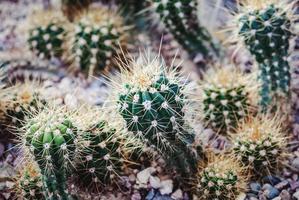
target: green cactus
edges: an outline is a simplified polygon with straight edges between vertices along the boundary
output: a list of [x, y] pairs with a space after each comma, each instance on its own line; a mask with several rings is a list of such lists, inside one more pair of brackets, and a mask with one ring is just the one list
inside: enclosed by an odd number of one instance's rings
[[82, 137], [79, 141], [80, 148], [79, 153], [78, 161], [76, 166], [77, 176], [80, 181], [80, 185], [91, 190], [98, 190], [100, 185], [105, 186], [112, 182], [117, 177], [121, 170], [123, 163], [123, 157], [121, 153], [121, 146], [120, 141], [115, 134], [115, 130], [108, 127], [106, 121], [102, 121], [95, 126], [94, 126], [83, 132]]
[[205, 28], [201, 26], [197, 17], [196, 10], [197, 12], [197, 2], [194, 0], [152, 0], [157, 13], [161, 16], [160, 17], [166, 26], [180, 44], [188, 51], [194, 56], [198, 53], [201, 53], [206, 59], [212, 56], [219, 55], [219, 48], [214, 42], [211, 35]]
[[273, 4], [269, 4], [265, 8], [261, 9], [252, 10], [242, 15], [239, 19], [239, 35], [241, 36], [250, 52], [255, 58], [259, 65], [259, 69], [260, 73], [259, 78], [262, 82], [262, 86], [260, 91], [261, 99], [260, 103], [264, 110], [278, 95], [289, 96], [290, 78], [290, 67], [287, 59], [288, 57], [289, 42], [291, 37], [290, 26], [290, 21], [284, 8]]
[[51, 22], [44, 26], [37, 26], [30, 30], [30, 36], [28, 40], [29, 45], [31, 50], [37, 55], [41, 58], [45, 58], [49, 59], [53, 57], [59, 57], [62, 55], [64, 38], [66, 34], [64, 27], [61, 24], [57, 23]]
[[22, 198], [28, 200], [34, 200], [38, 199], [42, 200], [46, 200], [44, 193], [42, 178], [42, 176], [37, 169], [33, 166], [29, 164], [29, 165], [24, 166], [26, 167], [21, 171], [20, 176], [16, 179], [17, 185], [17, 191]]
[[112, 56], [115, 52], [114, 47], [116, 47], [120, 36], [113, 24], [109, 23], [101, 24], [90, 25], [86, 24], [82, 21], [76, 26], [76, 30], [75, 41], [72, 50], [75, 57], [75, 61], [77, 66], [84, 70], [90, 69], [90, 68], [103, 70], [109, 63], [110, 65], [110, 60]]
[[76, 147], [76, 129], [68, 117], [63, 114], [52, 113], [48, 111], [44, 111], [28, 122], [25, 138], [25, 145], [30, 148], [30, 152], [39, 166], [43, 175], [45, 185], [44, 185], [48, 192], [48, 197], [53, 200], [58, 199], [70, 199], [67, 190], [66, 183], [68, 175], [68, 170], [72, 165], [71, 163], [74, 158]]
[[232, 128], [236, 128], [239, 121], [241, 119], [248, 113], [249, 109], [248, 99], [248, 95], [244, 88], [246, 86], [240, 86], [235, 88], [227, 89], [223, 88], [211, 87], [211, 89], [205, 89], [204, 91], [206, 96], [203, 102], [205, 119], [210, 124], [221, 133], [225, 133]]
[[231, 200], [235, 199], [240, 193], [244, 191], [246, 180], [244, 176], [244, 171], [237, 161], [233, 159], [229, 158], [217, 158], [207, 165], [204, 169], [198, 176], [196, 188], [196, 195], [198, 195], [200, 199], [218, 199], [222, 200], [227, 199]]
[[126, 123], [126, 128], [145, 143], [149, 146], [158, 151], [164, 156], [165, 160], [177, 169], [182, 171], [182, 173], [186, 172], [195, 171], [194, 167], [197, 163], [196, 156], [192, 155], [190, 147], [194, 139], [194, 135], [185, 129], [184, 108], [187, 104], [188, 100], [183, 93], [184, 86], [171, 75], [167, 74], [166, 70], [160, 66], [156, 67], [154, 63], [144, 64], [137, 62], [131, 65], [137, 68], [132, 69], [132, 74], [127, 75], [129, 79], [134, 79], [133, 82], [126, 80], [122, 83], [123, 91], [118, 94], [118, 100], [119, 112]]
[[286, 139], [280, 131], [280, 127], [281, 121], [276, 118], [270, 119], [266, 117], [257, 117], [241, 125], [235, 136], [232, 136], [234, 141], [233, 150], [234, 153], [241, 162], [245, 165], [260, 173], [257, 174], [268, 174], [272, 172], [277, 169], [278, 165], [285, 155], [285, 144]]

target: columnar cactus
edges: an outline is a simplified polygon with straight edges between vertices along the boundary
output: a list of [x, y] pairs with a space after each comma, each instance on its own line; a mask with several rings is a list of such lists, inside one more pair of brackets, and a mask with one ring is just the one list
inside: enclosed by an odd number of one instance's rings
[[73, 21], [75, 17], [81, 13], [86, 9], [88, 9], [89, 5], [91, 2], [91, 0], [62, 0], [62, 10], [65, 16], [71, 21]]
[[29, 149], [35, 160], [39, 166], [43, 175], [44, 186], [48, 192], [47, 196], [53, 199], [69, 199], [66, 186], [67, 176], [67, 170], [72, 166], [72, 162], [74, 158], [76, 147], [77, 137], [76, 129], [66, 114], [64, 114], [62, 110], [50, 110], [46, 109], [28, 121], [27, 125], [25, 126], [26, 132], [24, 136], [25, 144]]
[[45, 58], [49, 59], [53, 57], [60, 57], [63, 52], [63, 44], [65, 40], [66, 32], [64, 26], [64, 21], [62, 16], [58, 12], [50, 11], [44, 11], [41, 13], [36, 13], [32, 15], [30, 21], [30, 28], [28, 41], [30, 49], [38, 56], [41, 58]]
[[239, 121], [245, 117], [254, 110], [254, 108], [257, 104], [256, 99], [258, 95], [256, 91], [259, 85], [254, 82], [254, 74], [250, 75], [246, 75], [234, 69], [228, 68], [221, 68], [223, 69], [211, 70], [206, 74], [203, 82], [202, 91], [202, 106], [203, 104], [202, 111], [207, 125], [211, 125], [218, 133], [225, 134], [233, 129], [237, 127]]
[[287, 9], [288, 5], [280, 5], [279, 1], [273, 0], [260, 2], [253, 1], [244, 6], [244, 13], [242, 12], [238, 18], [239, 34], [247, 47], [256, 60], [259, 65], [259, 69], [260, 73], [259, 78], [262, 83], [262, 87], [260, 91], [261, 99], [261, 107], [266, 108], [269, 104], [273, 103], [273, 98], [280, 96], [287, 97], [289, 93], [290, 81], [290, 67], [288, 63], [288, 56], [289, 44], [291, 36], [290, 27], [291, 23]]
[[212, 55], [218, 55], [219, 51], [218, 47], [214, 42], [212, 37], [209, 32], [205, 28], [201, 26], [197, 17], [197, 2], [194, 0], [153, 0], [153, 5], [156, 11], [160, 16], [165, 25], [183, 47], [192, 54], [195, 55], [200, 52], [205, 58], [209, 58]]
[[78, 178], [81, 186], [85, 187], [85, 188], [98, 190], [102, 186], [106, 186], [115, 180], [118, 176], [122, 167], [124, 160], [121, 151], [121, 142], [119, 138], [115, 135], [115, 130], [109, 127], [106, 121], [102, 121], [95, 125], [91, 127], [87, 130], [83, 132], [79, 141], [79, 152], [78, 161], [76, 165], [76, 169]]
[[240, 166], [237, 160], [233, 158], [227, 157], [214, 157], [201, 172], [197, 175], [197, 182], [195, 188], [196, 192], [196, 196], [200, 199], [214, 199], [225, 200], [227, 199], [232, 200], [236, 199], [239, 194], [245, 191], [247, 182], [246, 175], [246, 171], [244, 167]]
[[[116, 90], [116, 98], [118, 102], [118, 110], [125, 123], [127, 129], [147, 144], [163, 154], [167, 161], [174, 162], [176, 167], [187, 171], [193, 170], [192, 167], [196, 165], [196, 161], [195, 156], [191, 154], [189, 147], [193, 141], [193, 134], [189, 133], [185, 128], [187, 124], [184, 114], [191, 100], [185, 94], [185, 85], [180, 81], [178, 76], [173, 72], [169, 72], [157, 59], [152, 61], [141, 57], [135, 61], [133, 61], [127, 66], [133, 71], [128, 71], [124, 68], [120, 76], [121, 80], [117, 81]], [[189, 108], [189, 111], [194, 108]]]
[[116, 53], [120, 46], [124, 44], [124, 30], [122, 22], [123, 20], [117, 13], [104, 7], [96, 9], [90, 10], [77, 21], [74, 27], [74, 33], [71, 37], [70, 41], [69, 48], [71, 52], [71, 58], [77, 68], [84, 70], [89, 70], [89, 75], [91, 75], [95, 69], [102, 70], [111, 63], [112, 56]]
[[285, 156], [286, 138], [282, 132], [281, 127], [282, 121], [277, 117], [270, 119], [269, 116], [258, 116], [251, 119], [242, 124], [237, 131], [237, 133], [232, 136], [234, 141], [233, 152], [241, 162], [245, 165], [258, 172], [258, 174], [268, 174], [272, 172], [277, 168]]
[[44, 200], [46, 199], [44, 193], [45, 193], [43, 187], [42, 176], [39, 171], [39, 170], [36, 165], [30, 164], [26, 164], [24, 168], [20, 171], [19, 175], [16, 179], [16, 187], [18, 195], [23, 199], [30, 200], [35, 200], [37, 199]]

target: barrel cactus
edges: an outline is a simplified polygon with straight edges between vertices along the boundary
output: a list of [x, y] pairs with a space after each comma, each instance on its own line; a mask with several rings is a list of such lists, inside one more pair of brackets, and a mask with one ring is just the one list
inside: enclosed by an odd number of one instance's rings
[[100, 70], [106, 69], [104, 68], [110, 65], [112, 60], [111, 60], [113, 56], [119, 49], [122, 45], [124, 47], [125, 36], [124, 32], [123, 19], [116, 12], [105, 7], [90, 10], [83, 15], [75, 22], [74, 29], [70, 35], [69, 50], [70, 57], [73, 62], [75, 67], [80, 69], [84, 71], [88, 71], [91, 76], [95, 69]]
[[205, 121], [207, 125], [211, 125], [214, 130], [221, 134], [227, 134], [227, 131], [231, 131], [237, 127], [239, 121], [247, 116], [254, 111], [257, 104], [258, 93], [256, 92], [259, 86], [254, 80], [255, 74], [246, 75], [239, 71], [228, 67], [229, 68], [212, 69], [205, 74], [201, 90], [202, 96], [202, 110]]
[[188, 87], [185, 87], [183, 80], [180, 80], [181, 77], [173, 71], [168, 70], [157, 58], [152, 60], [147, 57], [140, 56], [137, 60], [131, 62], [128, 66], [132, 71], [128, 71], [124, 67], [120, 76], [120, 80], [116, 81], [114, 98], [117, 102], [118, 111], [127, 130], [132, 133], [146, 144], [164, 155], [164, 158], [179, 170], [183, 170], [188, 171], [193, 170], [196, 165], [196, 157], [192, 154], [190, 149], [194, 138], [194, 135], [186, 129], [187, 123], [187, 116], [185, 119], [185, 111], [192, 101], [185, 92]]
[[30, 49], [38, 56], [43, 59], [44, 58], [49, 59], [55, 57], [60, 57], [63, 52], [63, 47], [65, 39], [66, 33], [65, 26], [64, 28], [65, 21], [61, 14], [61, 13], [53, 11], [44, 11], [39, 13], [35, 13], [30, 16], [29, 23], [29, 28], [30, 26], [28, 41]]
[[35, 199], [45, 200], [44, 191], [43, 187], [42, 176], [39, 171], [38, 167], [33, 164], [28, 163], [20, 170], [19, 175], [16, 179], [16, 192], [22, 199], [31, 200], [37, 200]]
[[292, 16], [289, 16], [288, 8], [292, 6], [283, 4], [276, 0], [271, 0], [269, 1], [251, 1], [244, 5], [237, 22], [239, 28], [238, 33], [245, 45], [254, 57], [259, 66], [259, 78], [262, 84], [260, 92], [261, 99], [260, 103], [263, 109], [267, 108], [277, 97], [281, 97], [288, 98], [290, 89], [290, 67], [288, 61], [290, 41], [292, 35], [290, 29]]
[[69, 195], [67, 191], [66, 183], [68, 175], [68, 170], [73, 166], [72, 162], [76, 151], [77, 133], [76, 127], [74, 125], [70, 120], [68, 115], [63, 110], [49, 109], [45, 109], [33, 118], [28, 120], [27, 124], [25, 126], [26, 134], [24, 134], [24, 140], [25, 144], [29, 149], [31, 155], [33, 156], [39, 167], [43, 176], [44, 187], [46, 188], [48, 196], [54, 199], [69, 199]]
[[119, 175], [123, 165], [124, 159], [121, 151], [121, 141], [115, 133], [117, 131], [108, 126], [107, 122], [101, 121], [87, 130], [83, 131], [80, 138], [78, 142], [79, 146], [78, 154], [76, 166], [76, 174], [79, 180], [81, 186], [90, 190], [99, 191], [99, 189], [108, 185], [114, 181]]
[[233, 147], [233, 152], [242, 163], [247, 166], [250, 166], [251, 169], [258, 172], [258, 174], [268, 174], [279, 168], [279, 165], [286, 155], [286, 146], [287, 140], [286, 136], [282, 133], [282, 120], [278, 117], [271, 118], [270, 116], [262, 115], [250, 119], [242, 124], [237, 131], [237, 134], [233, 135], [232, 136], [234, 144]]
[[197, 0], [152, 0], [154, 9], [158, 14], [168, 30], [170, 31], [181, 45], [194, 56], [198, 53], [201, 53], [206, 59], [214, 55], [219, 55], [219, 48], [213, 40], [212, 35], [208, 31], [208, 30], [201, 26], [197, 17]]
[[200, 199], [226, 199], [233, 200], [238, 198], [236, 197], [246, 190], [247, 179], [246, 174], [246, 169], [238, 164], [240, 163], [236, 159], [229, 157], [216, 157], [214, 156], [204, 168], [197, 176], [197, 180], [195, 188], [196, 192], [195, 191], [196, 196]]

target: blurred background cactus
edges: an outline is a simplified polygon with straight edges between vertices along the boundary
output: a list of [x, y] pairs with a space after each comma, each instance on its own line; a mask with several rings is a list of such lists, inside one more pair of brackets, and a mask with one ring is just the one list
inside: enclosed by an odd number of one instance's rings
[[64, 14], [70, 21], [73, 21], [76, 17], [76, 16], [81, 14], [84, 10], [88, 9], [89, 6], [92, 1], [93, 0], [62, 0], [62, 7], [61, 7]]

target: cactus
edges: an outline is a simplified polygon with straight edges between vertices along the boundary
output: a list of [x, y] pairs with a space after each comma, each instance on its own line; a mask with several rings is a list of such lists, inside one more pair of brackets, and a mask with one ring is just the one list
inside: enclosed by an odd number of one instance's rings
[[80, 146], [78, 161], [76, 165], [77, 176], [80, 181], [80, 185], [91, 190], [98, 190], [100, 185], [106, 186], [115, 180], [120, 172], [123, 164], [123, 157], [121, 153], [121, 142], [115, 134], [115, 130], [109, 127], [106, 121], [101, 121], [96, 125], [83, 132], [81, 138], [78, 142]]
[[125, 37], [123, 31], [123, 27], [122, 23], [123, 19], [115, 12], [104, 7], [102, 8], [94, 9], [90, 10], [77, 21], [75, 27], [74, 33], [71, 37], [69, 46], [70, 46], [72, 56], [71, 57], [74, 61], [76, 67], [82, 70], [89, 70], [89, 75], [92, 75], [95, 69], [103, 70], [106, 66], [110, 65], [112, 56], [116, 53], [118, 48], [123, 45]]
[[196, 10], [197, 12], [197, 2], [194, 0], [152, 0], [156, 11], [165, 25], [174, 36], [179, 43], [188, 51], [194, 56], [198, 53], [201, 53], [205, 58], [209, 58], [214, 55], [219, 55], [219, 48], [214, 42], [212, 37], [209, 32], [205, 28], [201, 26], [197, 17]]
[[19, 176], [16, 178], [15, 182], [16, 180], [17, 194], [23, 199], [30, 200], [34, 200], [38, 199], [42, 200], [46, 200], [44, 193], [42, 178], [42, 176], [40, 173], [38, 168], [33, 164], [25, 164], [25, 167], [21, 170], [20, 171]]
[[185, 110], [191, 100], [184, 93], [185, 85], [179, 80], [179, 76], [173, 72], [166, 70], [165, 66], [156, 59], [151, 60], [146, 57], [141, 56], [135, 61], [133, 61], [127, 66], [133, 70], [130, 72], [123, 68], [120, 80], [115, 81], [122, 86], [116, 86], [116, 94], [114, 98], [118, 100], [118, 110], [124, 122], [127, 129], [149, 146], [160, 152], [168, 162], [178, 170], [182, 170], [182, 173], [193, 171], [197, 161], [195, 156], [191, 153], [190, 147], [194, 139], [194, 135], [186, 129], [187, 121], [184, 117]]
[[245, 168], [239, 165], [238, 161], [236, 159], [228, 157], [215, 157], [214, 155], [205, 168], [197, 175], [196, 190], [196, 195], [200, 199], [205, 199], [234, 200], [241, 193], [245, 191], [247, 181]]
[[62, 10], [65, 16], [71, 21], [73, 21], [77, 15], [78, 15], [88, 8], [91, 2], [91, 0], [62, 0]]
[[46, 109], [28, 121], [27, 125], [25, 125], [26, 133], [24, 136], [25, 144], [30, 150], [30, 151], [41, 170], [43, 177], [44, 186], [48, 192], [47, 196], [53, 199], [70, 199], [66, 187], [67, 175], [68, 169], [72, 166], [72, 162], [74, 158], [76, 147], [77, 136], [77, 131], [73, 124], [69, 119], [69, 117], [60, 110], [54, 110]]
[[64, 21], [62, 16], [58, 12], [50, 11], [44, 11], [41, 13], [36, 13], [30, 17], [33, 18], [29, 20], [30, 26], [29, 36], [28, 41], [30, 49], [38, 56], [43, 59], [44, 58], [49, 59], [53, 57], [60, 57], [63, 52], [63, 44], [65, 39], [66, 33], [64, 26]]
[[254, 111], [254, 108], [257, 104], [256, 99], [258, 95], [256, 91], [259, 85], [254, 82], [254, 74], [247, 75], [243, 74], [237, 70], [229, 68], [223, 68], [216, 70], [212, 69], [208, 71], [203, 82], [202, 92], [203, 94], [202, 103], [203, 107], [202, 110], [206, 124], [211, 125], [218, 133], [225, 134], [230, 131], [237, 127], [239, 121]]
[[265, 115], [261, 115], [250, 119], [242, 124], [235, 135], [232, 135], [234, 143], [233, 150], [234, 153], [243, 164], [258, 172], [258, 174], [268, 174], [272, 172], [277, 168], [286, 155], [285, 152], [286, 144], [286, 138], [283, 134], [281, 128], [281, 119], [277, 116], [270, 119], [270, 117]]
[[281, 5], [275, 0], [271, 0], [263, 2], [259, 1], [254, 1], [246, 6], [244, 7], [244, 11], [238, 19], [239, 33], [246, 46], [254, 57], [259, 65], [259, 69], [260, 73], [259, 78], [262, 84], [260, 92], [261, 99], [260, 103], [263, 109], [273, 103], [273, 99], [283, 95], [286, 99], [289, 95], [290, 81], [290, 67], [288, 61], [288, 56], [289, 42], [291, 37], [290, 26], [291, 22], [287, 10], [288, 5]]

